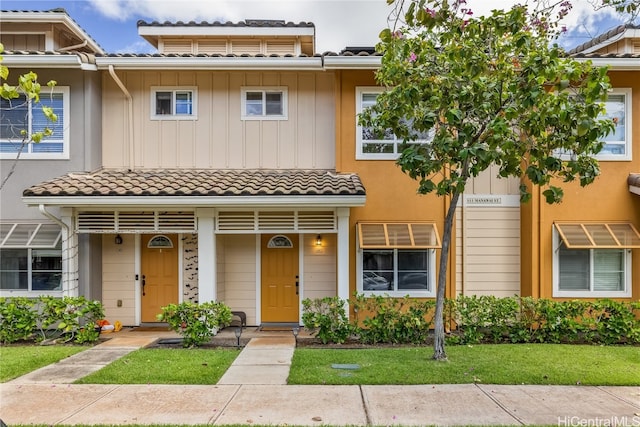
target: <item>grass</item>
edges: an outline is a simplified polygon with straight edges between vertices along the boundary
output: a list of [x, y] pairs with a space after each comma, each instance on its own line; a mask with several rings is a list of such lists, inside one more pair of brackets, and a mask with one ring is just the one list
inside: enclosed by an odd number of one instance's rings
[[117, 360], [98, 371], [75, 382], [78, 384], [191, 384], [208, 385], [217, 383], [239, 353], [237, 349], [139, 349]]
[[[433, 350], [429, 347], [386, 348], [349, 350], [298, 348], [294, 354], [288, 384], [329, 384], [333, 385], [352, 384], [465, 384], [469, 383], [504, 384], [585, 385], [617, 385], [621, 386], [640, 385], [640, 348], [620, 346], [595, 346], [536, 344], [502, 344], [498, 345], [447, 346], [448, 362], [439, 362], [432, 359]], [[333, 369], [331, 364], [357, 364], [361, 367], [356, 370]]]
[[0, 346], [0, 382], [5, 382], [13, 379], [47, 365], [54, 363], [88, 348], [80, 346], [40, 346], [31, 345], [27, 346]]

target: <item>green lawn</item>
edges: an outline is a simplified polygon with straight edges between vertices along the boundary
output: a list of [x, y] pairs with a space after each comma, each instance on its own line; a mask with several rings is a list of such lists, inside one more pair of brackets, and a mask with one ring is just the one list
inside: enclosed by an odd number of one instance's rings
[[89, 348], [81, 346], [42, 346], [31, 345], [27, 346], [0, 346], [0, 382], [5, 382], [30, 372], [39, 368], [53, 363]]
[[77, 381], [75, 381], [79, 384], [216, 384], [240, 352], [236, 349], [140, 349], [115, 361], [104, 368]]
[[[640, 385], [640, 347], [559, 345], [545, 344], [500, 344], [496, 345], [447, 346], [448, 362], [438, 362], [431, 359], [433, 352], [431, 347], [382, 348], [372, 349], [320, 349], [300, 348], [295, 351], [288, 384], [460, 384], [477, 382], [491, 384], [604, 385]], [[331, 364], [357, 364], [361, 367], [356, 370], [334, 369]]]

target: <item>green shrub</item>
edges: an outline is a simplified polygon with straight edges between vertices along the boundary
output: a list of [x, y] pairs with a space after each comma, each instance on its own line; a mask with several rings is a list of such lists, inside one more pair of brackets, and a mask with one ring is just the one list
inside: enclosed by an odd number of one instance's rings
[[221, 302], [207, 302], [199, 304], [191, 302], [185, 302], [178, 304], [170, 304], [162, 308], [162, 313], [158, 315], [158, 320], [167, 322], [173, 330], [183, 336], [183, 347], [190, 347], [199, 346], [210, 341], [211, 338], [216, 335], [219, 329], [230, 324], [232, 317], [231, 310], [228, 306]]
[[33, 335], [36, 329], [37, 321], [37, 312], [34, 310], [35, 300], [22, 297], [14, 298], [0, 298], [0, 342], [5, 343], [12, 343], [21, 340], [29, 340]]
[[306, 299], [302, 300], [303, 310], [302, 320], [304, 327], [315, 333], [322, 343], [344, 343], [351, 334], [352, 329], [347, 317], [345, 306], [345, 301], [337, 297], [327, 297], [319, 299]]
[[65, 342], [74, 342], [79, 344], [97, 341], [101, 332], [97, 328], [97, 321], [104, 317], [104, 312], [102, 304], [97, 301], [88, 300], [84, 297], [66, 297], [58, 298], [47, 296], [38, 297], [39, 299], [41, 313], [39, 317], [40, 329], [42, 339], [49, 338], [61, 338]]
[[370, 343], [424, 344], [428, 338], [436, 302], [432, 300], [420, 300], [408, 297], [400, 298], [390, 298], [378, 295], [370, 297], [361, 294], [355, 296], [354, 309], [358, 316], [365, 316], [362, 320], [356, 318], [356, 323], [361, 322], [362, 326], [356, 330], [362, 342]]

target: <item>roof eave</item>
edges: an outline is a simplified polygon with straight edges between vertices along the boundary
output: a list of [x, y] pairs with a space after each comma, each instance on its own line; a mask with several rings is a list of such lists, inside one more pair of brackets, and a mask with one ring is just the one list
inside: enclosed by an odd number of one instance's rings
[[199, 69], [234, 70], [251, 70], [255, 69], [266, 70], [323, 70], [322, 57], [297, 57], [293, 58], [277, 57], [160, 57], [97, 57], [96, 62], [98, 69], [108, 69], [110, 65], [122, 70], [158, 69], [167, 70], [195, 70]]
[[640, 70], [640, 58], [636, 57], [630, 58], [618, 58], [596, 57], [597, 58], [589, 57], [575, 57], [574, 59], [581, 62], [591, 61], [594, 66], [602, 67], [607, 66], [610, 70], [619, 71]]
[[96, 65], [82, 62], [78, 55], [71, 54], [67, 55], [45, 54], [22, 54], [16, 55], [4, 53], [3, 56], [3, 65], [14, 68], [24, 67], [33, 68], [72, 68], [95, 71], [97, 70]]
[[370, 70], [380, 69], [382, 56], [329, 56], [327, 55], [323, 57], [324, 69], [372, 69]]
[[138, 34], [143, 37], [192, 37], [215, 36], [236, 36], [259, 37], [279, 36], [282, 37], [290, 37], [315, 36], [315, 28], [311, 26], [305, 27], [266, 27], [244, 26], [237, 27], [227, 26], [219, 26], [177, 25], [173, 26], [153, 25], [138, 26]]
[[363, 195], [317, 195], [295, 196], [120, 196], [30, 196], [22, 197], [23, 202], [29, 206], [47, 205], [52, 206], [81, 207], [170, 207], [180, 206], [197, 207], [249, 207], [254, 206], [261, 207], [266, 206], [289, 207], [359, 207], [364, 206], [367, 197]]
[[633, 28], [628, 28], [623, 31], [608, 38], [596, 44], [576, 53], [593, 53], [618, 41], [627, 38], [631, 38], [640, 37], [640, 30]]

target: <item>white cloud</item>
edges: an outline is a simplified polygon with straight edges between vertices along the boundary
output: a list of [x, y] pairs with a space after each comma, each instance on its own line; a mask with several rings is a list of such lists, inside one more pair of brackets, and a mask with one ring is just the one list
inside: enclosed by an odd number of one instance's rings
[[[378, 34], [387, 24], [387, 18], [392, 8], [386, 4], [386, 0], [206, 0], [187, 1], [165, 0], [90, 0], [93, 7], [101, 14], [114, 20], [142, 19], [146, 21], [172, 22], [179, 21], [230, 21], [235, 22], [247, 19], [282, 19], [295, 22], [310, 21], [316, 25], [316, 48], [317, 52], [338, 51], [347, 46], [374, 46], [378, 41]], [[572, 37], [564, 39], [564, 45], [576, 45], [608, 29], [602, 25], [604, 21], [610, 26], [615, 13], [605, 10], [595, 11], [589, 0], [572, 0], [574, 7], [563, 23], [569, 28]], [[468, 0], [468, 5], [476, 15], [488, 13], [493, 9], [511, 7], [517, 0]], [[575, 39], [581, 36], [585, 39]]]

